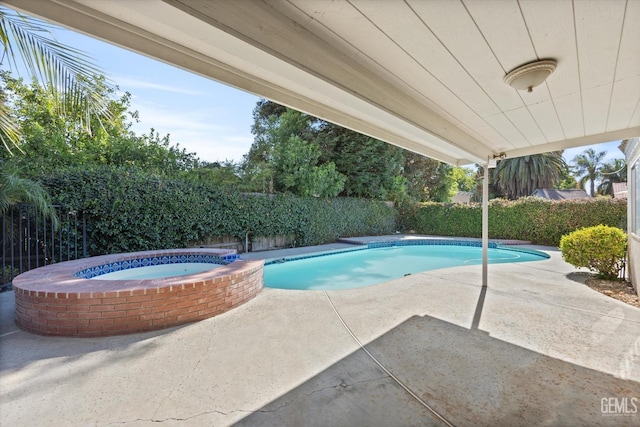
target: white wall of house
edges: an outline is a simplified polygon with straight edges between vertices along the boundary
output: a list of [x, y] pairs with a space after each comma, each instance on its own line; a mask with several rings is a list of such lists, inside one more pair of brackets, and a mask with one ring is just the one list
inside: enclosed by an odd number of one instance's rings
[[626, 157], [628, 169], [628, 225], [627, 229], [629, 238], [629, 246], [628, 251], [629, 259], [628, 272], [630, 280], [636, 291], [640, 296], [640, 138], [635, 138], [627, 143], [626, 150]]

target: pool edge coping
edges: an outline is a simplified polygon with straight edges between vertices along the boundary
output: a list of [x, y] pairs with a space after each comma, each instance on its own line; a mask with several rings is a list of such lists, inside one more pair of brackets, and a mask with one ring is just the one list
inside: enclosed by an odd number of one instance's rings
[[[434, 237], [426, 236], [400, 240], [391, 240], [393, 239], [374, 241], [360, 241], [348, 238], [338, 239], [338, 242], [357, 246], [353, 248], [337, 249], [304, 254], [278, 257], [269, 258], [265, 259], [265, 266], [292, 261], [321, 257], [338, 254], [385, 247], [402, 246], [447, 246], [478, 247], [482, 247], [482, 240], [472, 238]], [[518, 247], [516, 246], [528, 244], [530, 242], [518, 241], [514, 245], [512, 240], [489, 240], [489, 248], [494, 249], [502, 249], [526, 253], [539, 256], [543, 259], [547, 259], [551, 256], [540, 251]]]

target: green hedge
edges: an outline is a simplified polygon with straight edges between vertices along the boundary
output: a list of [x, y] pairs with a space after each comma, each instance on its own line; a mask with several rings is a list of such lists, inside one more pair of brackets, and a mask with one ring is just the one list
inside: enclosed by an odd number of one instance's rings
[[315, 245], [333, 241], [338, 237], [385, 234], [395, 232], [397, 222], [397, 210], [386, 206], [383, 202], [348, 198], [327, 199], [305, 198], [288, 195], [269, 196], [244, 194], [219, 190], [187, 180], [171, 180], [131, 170], [104, 167], [93, 170], [67, 170], [41, 179], [54, 201], [82, 212], [87, 220], [87, 230], [89, 238], [89, 255], [95, 255], [143, 250], [184, 247], [212, 236], [232, 235], [243, 241], [247, 230], [253, 236], [294, 235], [297, 245]]
[[[171, 180], [132, 170], [103, 167], [93, 170], [69, 170], [42, 178], [54, 201], [82, 212], [87, 219], [90, 255], [168, 248], [184, 247], [213, 236], [231, 235], [243, 241], [247, 232], [252, 236], [269, 236], [284, 235], [295, 236], [295, 244], [301, 246], [331, 242], [340, 237], [388, 234], [397, 230], [398, 211], [378, 201], [348, 198], [325, 199], [278, 195], [273, 197], [222, 191], [186, 180]], [[600, 198], [580, 201], [552, 201], [536, 198], [524, 198], [514, 202], [497, 199], [489, 202], [489, 230], [491, 238], [528, 240], [538, 244], [558, 246], [562, 236], [578, 229], [601, 224], [626, 229], [626, 200]], [[447, 236], [481, 237], [481, 207], [475, 206], [435, 203], [404, 206], [400, 211], [401, 228], [423, 234]]]
[[[558, 246], [562, 236], [580, 228], [593, 226], [601, 224], [626, 229], [627, 204], [625, 199], [608, 199], [600, 198], [575, 201], [551, 201], [539, 198], [528, 197], [513, 201], [498, 199], [491, 200], [489, 204], [489, 238], [526, 240], [538, 244]], [[482, 211], [479, 205], [463, 205], [436, 203], [426, 203], [403, 207], [401, 211], [401, 225], [406, 230], [413, 230], [418, 233], [446, 236], [481, 237], [482, 230], [481, 225]]]

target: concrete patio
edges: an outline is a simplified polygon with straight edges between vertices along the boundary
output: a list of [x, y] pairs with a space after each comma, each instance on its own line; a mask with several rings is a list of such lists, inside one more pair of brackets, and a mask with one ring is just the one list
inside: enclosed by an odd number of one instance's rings
[[[460, 267], [425, 272], [371, 287], [340, 291], [289, 291], [265, 288], [253, 301], [218, 317], [158, 332], [106, 338], [58, 338], [37, 336], [18, 330], [13, 323], [13, 292], [0, 294], [0, 424], [4, 426], [149, 426], [161, 422], [166, 425], [225, 426], [412, 426], [435, 425], [479, 426], [558, 425], [638, 425], [640, 421], [640, 350], [640, 310], [600, 294], [580, 283], [586, 276], [564, 262], [556, 248], [526, 246], [546, 251], [552, 258], [543, 261], [489, 266], [489, 288], [481, 289], [481, 266]], [[337, 244], [286, 251], [328, 250], [344, 246]], [[286, 253], [280, 251], [250, 256], [279, 257]]]

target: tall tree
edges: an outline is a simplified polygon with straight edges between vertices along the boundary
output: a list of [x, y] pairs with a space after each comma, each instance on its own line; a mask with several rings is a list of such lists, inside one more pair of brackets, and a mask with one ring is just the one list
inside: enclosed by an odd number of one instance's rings
[[475, 192], [478, 185], [477, 178], [477, 174], [475, 170], [470, 168], [456, 166], [451, 169], [450, 175], [451, 174], [452, 184], [450, 192], [451, 197], [459, 192]]
[[351, 197], [362, 197], [376, 199], [387, 200], [392, 198], [397, 178], [402, 173], [405, 157], [402, 149], [384, 142], [328, 122], [322, 122], [318, 128], [317, 140], [322, 152], [322, 160], [334, 163], [337, 170], [345, 176], [346, 180], [341, 195]]
[[[69, 111], [83, 112], [77, 117], [79, 125], [90, 129], [91, 118], [95, 117], [101, 120], [111, 118], [107, 108], [108, 100], [95, 91], [93, 83], [95, 76], [103, 74], [86, 53], [58, 42], [54, 38], [51, 31], [54, 27], [35, 19], [0, 7], [0, 43], [3, 51], [0, 57], [0, 65], [4, 65], [1, 60], [6, 59], [8, 67], [14, 71], [20, 70], [18, 59], [23, 63], [31, 78], [36, 79], [48, 90], [59, 114], [65, 114]], [[19, 128], [9, 115], [10, 107], [3, 97], [0, 101], [0, 138], [5, 149], [12, 152], [11, 147], [16, 147], [20, 137]]]
[[566, 189], [574, 189], [578, 188], [578, 183], [574, 175], [572, 175], [570, 167], [567, 167], [565, 171], [563, 172], [563, 176], [560, 182], [556, 186], [557, 189], [565, 190]]
[[405, 151], [405, 158], [404, 169], [402, 175], [406, 180], [407, 184], [407, 192], [410, 198], [415, 201], [437, 201], [444, 202], [449, 200], [451, 196], [452, 188], [455, 184], [452, 172], [454, 168], [449, 165], [413, 152]]
[[271, 193], [275, 191], [274, 186], [274, 158], [276, 146], [281, 143], [286, 142], [293, 134], [307, 140], [312, 117], [265, 100], [260, 100], [253, 111], [254, 123], [251, 130], [254, 137], [254, 141], [248, 153], [244, 155], [240, 168], [245, 187], [250, 191], [267, 192]]
[[[266, 100], [260, 100], [254, 110], [254, 124], [252, 128], [255, 138], [254, 143], [242, 163], [243, 180], [251, 185], [257, 191], [274, 188], [275, 167], [274, 156], [276, 144], [285, 144], [292, 143], [295, 148], [301, 141], [288, 141], [292, 135], [319, 148], [321, 155], [317, 162], [318, 166], [335, 164], [335, 172], [347, 177], [340, 195], [399, 201], [409, 200], [419, 201], [430, 200], [443, 201], [448, 199], [450, 190], [453, 185], [452, 170], [449, 166], [370, 137], [308, 115], [300, 113]], [[332, 171], [326, 176], [334, 176]], [[288, 113], [294, 115], [287, 118]]]
[[254, 123], [252, 130], [254, 141], [250, 150], [244, 157], [241, 168], [244, 180], [255, 185], [254, 190], [260, 191], [260, 184], [262, 184], [262, 191], [266, 190], [267, 180], [269, 192], [291, 192], [295, 194], [307, 196], [335, 196], [342, 190], [344, 183], [344, 176], [337, 171], [333, 162], [329, 161], [320, 162], [321, 153], [315, 137], [318, 119], [294, 110], [278, 108], [267, 101], [260, 101], [254, 110]]
[[563, 172], [567, 167], [560, 151], [546, 153], [501, 160], [495, 169], [494, 174], [494, 184], [502, 193], [510, 199], [515, 199], [522, 197], [531, 195], [536, 189], [553, 188], [563, 179]]
[[292, 134], [289, 138], [278, 144], [275, 149], [274, 164], [276, 189], [280, 191], [288, 191], [300, 196], [333, 197], [338, 196], [344, 185], [345, 177], [337, 171], [333, 163], [329, 162], [319, 165], [320, 151], [317, 144], [306, 141]]
[[194, 181], [211, 185], [217, 188], [237, 188], [241, 187], [241, 182], [238, 171], [238, 165], [232, 161], [228, 160], [222, 162], [212, 162], [214, 163], [203, 162], [198, 165], [186, 176]]
[[590, 185], [590, 195], [595, 198], [596, 194], [596, 184], [600, 179], [602, 175], [601, 173], [602, 161], [608, 152], [604, 151], [596, 153], [593, 148], [589, 148], [582, 153], [575, 156], [572, 162], [573, 164], [573, 171], [578, 179], [578, 182], [581, 188], [585, 188], [588, 181]]

